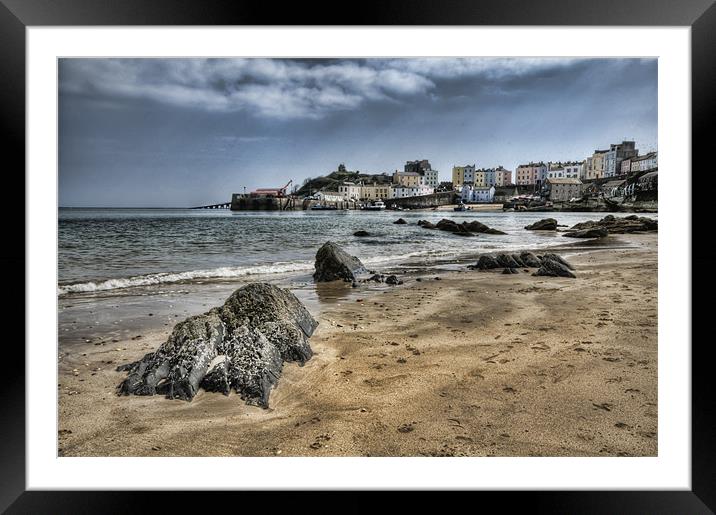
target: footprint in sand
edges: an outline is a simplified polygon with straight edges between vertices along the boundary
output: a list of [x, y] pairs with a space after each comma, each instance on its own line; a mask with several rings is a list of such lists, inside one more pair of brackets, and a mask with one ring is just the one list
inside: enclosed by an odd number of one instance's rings
[[400, 425], [397, 429], [398, 432], [403, 433], [408, 433], [414, 431], [414, 424], [416, 424], [416, 422], [410, 422], [412, 423], [407, 423]]

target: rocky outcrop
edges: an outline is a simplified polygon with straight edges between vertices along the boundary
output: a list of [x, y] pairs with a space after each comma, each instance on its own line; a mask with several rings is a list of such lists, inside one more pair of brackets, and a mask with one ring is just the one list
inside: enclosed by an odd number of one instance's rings
[[512, 255], [504, 253], [496, 255], [496, 260], [500, 267], [507, 268], [516, 268], [522, 266]]
[[120, 371], [128, 371], [128, 376], [118, 387], [118, 394], [152, 395], [161, 394], [169, 398], [191, 400], [200, 388], [228, 394], [232, 388], [249, 404], [267, 407], [270, 390], [278, 382], [284, 361], [295, 361], [302, 364], [313, 356], [308, 340], [318, 323], [296, 297], [288, 290], [264, 283], [252, 283], [235, 291], [223, 305], [201, 315], [191, 317], [176, 325], [166, 342], [155, 351], [147, 354], [139, 361], [118, 367]]
[[389, 275], [389, 276], [385, 278], [385, 283], [391, 285], [396, 285], [403, 284], [403, 280], [398, 279], [398, 277], [394, 275]]
[[545, 259], [556, 261], [570, 270], [574, 270], [573, 266], [560, 256], [558, 254], [550, 253], [545, 253], [541, 258], [541, 265]]
[[437, 229], [454, 233], [454, 234], [463, 236], [472, 235], [480, 233], [489, 234], [507, 234], [494, 228], [491, 228], [477, 221], [464, 222], [460, 224], [450, 219], [442, 219], [435, 224], [434, 224], [426, 220], [419, 220], [418, 225], [428, 229]]
[[574, 270], [573, 266], [557, 254], [551, 253], [547, 253], [542, 256], [537, 256], [530, 252], [523, 252], [519, 254], [500, 253], [493, 255], [484, 254], [479, 257], [475, 265], [468, 265], [467, 269], [478, 270], [482, 270], [503, 269], [502, 274], [517, 273], [517, 268], [538, 268], [537, 272], [531, 275], [548, 276], [575, 277], [571, 270]]
[[500, 268], [500, 264], [494, 256], [488, 255], [481, 255], [475, 265], [468, 265], [468, 269], [488, 270], [491, 269]]
[[371, 236], [369, 235], [371, 234], [364, 230], [359, 230], [353, 233], [353, 235], [357, 237], [364, 237]]
[[400, 218], [392, 223], [397, 224], [407, 224], [407, 223], [404, 219]]
[[347, 282], [351, 282], [355, 281], [357, 275], [368, 273], [359, 259], [348, 254], [336, 244], [329, 241], [324, 244], [319, 250], [316, 255], [315, 266], [315, 271], [313, 277], [316, 282], [325, 282], [337, 280], [342, 280]]
[[492, 255], [484, 254], [479, 257], [475, 265], [468, 265], [469, 269], [487, 270], [501, 268], [523, 268], [527, 267], [519, 254], [499, 253], [498, 254]]
[[565, 277], [573, 278], [577, 278], [571, 271], [571, 266], [567, 266], [566, 262], [560, 256], [559, 260], [553, 258], [552, 256], [557, 256], [554, 254], [548, 254], [542, 257], [540, 268], [536, 272], [531, 275], [536, 276]]
[[538, 268], [540, 265], [540, 261], [538, 257], [534, 254], [530, 252], [522, 252], [520, 254], [520, 258], [525, 268]]
[[552, 218], [546, 218], [524, 227], [524, 229], [529, 230], [545, 230], [556, 231], [558, 224], [557, 220]]
[[593, 228], [564, 232], [563, 236], [567, 237], [578, 238], [602, 238], [608, 236], [609, 233], [607, 229], [603, 227], [595, 227]]
[[579, 231], [590, 229], [606, 229], [609, 234], [619, 234], [639, 232], [654, 232], [658, 231], [658, 221], [647, 217], [640, 217], [636, 215], [630, 215], [626, 217], [620, 218], [613, 215], [608, 215], [598, 221], [590, 221], [579, 223], [570, 228], [570, 230], [563, 235], [568, 236], [570, 232]]

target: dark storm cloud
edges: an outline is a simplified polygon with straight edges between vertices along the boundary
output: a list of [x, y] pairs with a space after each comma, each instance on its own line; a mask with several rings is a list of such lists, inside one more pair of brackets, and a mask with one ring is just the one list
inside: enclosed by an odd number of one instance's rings
[[513, 170], [520, 160], [582, 159], [594, 149], [628, 136], [644, 148], [656, 148], [657, 64], [654, 59], [428, 59], [298, 59], [64, 59], [60, 61], [60, 205], [187, 205], [221, 201], [245, 187], [269, 186], [330, 172], [340, 162], [364, 171], [388, 171], [401, 167], [406, 159], [428, 158], [447, 181], [453, 164], [470, 162], [483, 166], [503, 165]]

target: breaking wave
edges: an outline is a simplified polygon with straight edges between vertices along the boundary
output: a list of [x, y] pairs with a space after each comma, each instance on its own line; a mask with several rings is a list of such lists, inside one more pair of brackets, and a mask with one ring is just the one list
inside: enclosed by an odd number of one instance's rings
[[103, 291], [134, 287], [149, 286], [168, 283], [172, 283], [202, 279], [210, 279], [233, 278], [251, 275], [261, 275], [307, 271], [313, 269], [313, 263], [300, 261], [291, 263], [276, 263], [268, 265], [260, 265], [245, 267], [222, 267], [214, 269], [179, 272], [157, 273], [123, 278], [109, 279], [102, 281], [77, 283], [58, 286], [58, 295], [63, 295], [69, 293], [75, 293]]

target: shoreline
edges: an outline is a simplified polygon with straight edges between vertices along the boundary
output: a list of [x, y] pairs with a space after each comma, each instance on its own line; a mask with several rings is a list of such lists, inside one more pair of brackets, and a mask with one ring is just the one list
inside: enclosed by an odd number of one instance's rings
[[269, 410], [245, 405], [238, 396], [200, 392], [191, 403], [155, 397], [116, 397], [114, 389], [126, 375], [113, 370], [117, 365], [134, 360], [159, 346], [174, 324], [136, 336], [114, 338], [103, 345], [87, 342], [60, 346], [59, 379], [59, 447], [62, 456], [460, 456], [654, 456], [657, 452], [656, 371], [657, 363], [656, 326], [657, 234], [608, 236], [611, 246], [572, 241], [549, 249], [562, 251], [576, 267], [577, 279], [533, 277], [527, 273], [506, 276], [495, 272], [466, 271], [460, 264], [433, 272], [406, 273], [404, 286], [351, 289], [343, 285], [327, 285], [317, 316], [320, 324], [311, 341], [315, 356], [302, 367], [289, 363], [271, 396]]

